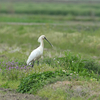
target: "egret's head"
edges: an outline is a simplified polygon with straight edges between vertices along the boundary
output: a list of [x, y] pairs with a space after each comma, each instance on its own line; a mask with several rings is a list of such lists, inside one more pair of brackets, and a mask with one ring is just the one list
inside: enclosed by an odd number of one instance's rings
[[46, 39], [45, 35], [41, 35], [38, 39], [38, 43], [39, 41], [41, 43], [43, 40], [44, 38], [52, 47], [53, 45]]
[[41, 35], [38, 39], [38, 42], [41, 42], [44, 38], [45, 40], [45, 35]]

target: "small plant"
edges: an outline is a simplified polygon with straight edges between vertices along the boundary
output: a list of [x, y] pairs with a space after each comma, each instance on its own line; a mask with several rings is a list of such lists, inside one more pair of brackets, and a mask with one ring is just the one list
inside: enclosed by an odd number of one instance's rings
[[70, 52], [65, 52], [65, 57], [56, 58], [50, 59], [52, 58], [48, 58], [43, 61], [44, 63], [48, 64], [53, 67], [62, 67], [67, 70], [71, 70], [72, 72], [76, 72], [78, 74], [82, 76], [86, 76], [93, 77], [98, 79], [100, 72], [100, 66], [99, 68], [100, 64], [95, 61], [87, 59], [82, 59], [80, 55], [76, 55]]
[[92, 60], [86, 60], [87, 61], [84, 61], [85, 65], [84, 68], [88, 69], [91, 73], [92, 71], [97, 74], [100, 74], [100, 64], [99, 63]]
[[0, 72], [2, 77], [0, 78], [3, 80], [18, 80], [22, 79], [25, 75], [26, 73], [24, 72], [26, 72], [31, 68], [29, 66], [25, 66], [27, 65], [23, 63], [25, 62], [21, 62], [17, 61], [18, 62], [14, 61], [3, 62], [5, 61], [1, 62], [0, 61], [1, 66], [0, 67], [1, 68]]
[[18, 92], [25, 93], [31, 93], [35, 94], [37, 91], [37, 90], [41, 88], [46, 84], [50, 82], [51, 79], [52, 81], [52, 79], [57, 77], [57, 76], [61, 77], [70, 75], [70, 74], [64, 71], [60, 70], [61, 71], [54, 71], [56, 72], [48, 71], [41, 73], [35, 73], [31, 75], [27, 76], [29, 77], [23, 78], [23, 79], [20, 84], [17, 90]]

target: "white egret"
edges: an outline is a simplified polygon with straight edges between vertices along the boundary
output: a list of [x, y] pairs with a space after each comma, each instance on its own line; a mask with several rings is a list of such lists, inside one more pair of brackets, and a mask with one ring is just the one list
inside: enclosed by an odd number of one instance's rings
[[[30, 65], [33, 61], [32, 67], [34, 66], [34, 62], [37, 60], [40, 60], [39, 59], [42, 55], [43, 53], [44, 45], [43, 41], [44, 39], [48, 41], [51, 46], [54, 46], [46, 39], [45, 35], [42, 35], [38, 38], [38, 42], [40, 42], [40, 46], [34, 50], [33, 50], [29, 56], [27, 61], [27, 65]], [[40, 61], [38, 61], [38, 62], [39, 62]]]

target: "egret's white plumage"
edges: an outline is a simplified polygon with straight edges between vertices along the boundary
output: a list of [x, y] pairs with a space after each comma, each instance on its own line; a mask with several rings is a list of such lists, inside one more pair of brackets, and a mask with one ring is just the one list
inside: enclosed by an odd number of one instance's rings
[[33, 63], [32, 68], [34, 65], [34, 61], [39, 59], [42, 55], [43, 53], [44, 45], [43, 40], [45, 39], [52, 45], [46, 38], [45, 35], [41, 35], [38, 39], [38, 42], [40, 42], [40, 46], [34, 50], [33, 50], [29, 56], [27, 61], [27, 65], [30, 65], [33, 60]]

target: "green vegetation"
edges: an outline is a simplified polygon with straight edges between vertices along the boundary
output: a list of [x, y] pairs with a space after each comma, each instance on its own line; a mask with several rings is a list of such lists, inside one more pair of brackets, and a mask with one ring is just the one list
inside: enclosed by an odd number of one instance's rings
[[[27, 89], [26, 85], [23, 85], [23, 82], [28, 79], [32, 79], [29, 77], [35, 75], [36, 77], [34, 78], [38, 78], [38, 74], [40, 75], [39, 78], [42, 74], [46, 73], [49, 74], [49, 72], [55, 72], [60, 70], [65, 72], [70, 75], [61, 77], [54, 75], [55, 78], [46, 78], [49, 80], [42, 81], [44, 80], [40, 79], [35, 83], [36, 85], [39, 80], [39, 86], [40, 88], [31, 89], [30, 91], [26, 90], [29, 93], [34, 93], [34, 91], [37, 96], [38, 92], [42, 91], [42, 94], [40, 93], [43, 98], [45, 98], [45, 92], [49, 90], [47, 89], [46, 91], [44, 87], [48, 84], [54, 83], [57, 81], [75, 81], [91, 81], [96, 82], [99, 84], [100, 65], [98, 61], [100, 60], [99, 56], [99, 50], [98, 52], [99, 46], [99, 40], [100, 42], [99, 35], [99, 30], [100, 30], [98, 26], [90, 26], [76, 25], [78, 26], [72, 25], [67, 26], [61, 25], [63, 26], [46, 24], [44, 25], [34, 25], [30, 26], [26, 25], [6, 25], [6, 24], [0, 26], [1, 30], [0, 31], [0, 41], [1, 45], [0, 52], [0, 87], [6, 88], [17, 89], [20, 87], [26, 87]], [[44, 41], [45, 45], [44, 53], [44, 58], [40, 59], [40, 63], [39, 67], [35, 62], [35, 66], [32, 70], [31, 66], [26, 66], [26, 61], [28, 56], [31, 51], [39, 45], [37, 41], [38, 37], [43, 33], [54, 46], [54, 48], [53, 48]], [[67, 94], [67, 97], [64, 95], [60, 96], [63, 98], [67, 98], [68, 97], [72, 94]], [[58, 92], [54, 92], [58, 95], [60, 90], [60, 87], [58, 87]], [[66, 91], [62, 89], [61, 89], [62, 93]], [[48, 98], [52, 94], [48, 94]], [[87, 95], [83, 95], [84, 99]], [[72, 96], [72, 98], [77, 98], [74, 96]], [[53, 98], [57, 98], [54, 95]], [[19, 88], [20, 90], [22, 92], [21, 88]], [[31, 81], [28, 83], [31, 84]], [[73, 91], [75, 90], [71, 90], [69, 91]], [[27, 80], [26, 83], [24, 84], [27, 84]], [[76, 94], [79, 95], [81, 94]]]
[[[99, 15], [100, 17], [99, 8], [100, 8], [99, 4], [81, 4], [83, 3], [78, 4], [68, 3], [70, 4], [56, 3], [45, 3], [17, 2], [0, 2], [0, 23], [0, 38], [0, 87], [5, 88], [14, 89], [18, 92], [25, 93], [29, 93], [40, 96], [44, 100], [48, 99], [49, 100], [85, 100], [83, 99], [92, 100], [99, 100], [100, 98], [100, 83], [100, 51], [99, 53], [100, 45], [100, 33], [99, 35], [100, 29], [100, 24], [96, 24], [100, 21]], [[44, 34], [49, 41], [53, 44], [53, 49], [45, 40], [44, 43], [45, 45], [43, 57], [40, 59], [40, 63], [38, 66], [35, 62], [35, 66], [33, 67], [26, 65], [26, 61], [31, 51], [39, 46], [38, 41], [37, 43], [38, 37], [43, 34]], [[80, 21], [77, 25], [76, 23]]]
[[[47, 35], [45, 36], [49, 39], [47, 40], [52, 40], [51, 42], [54, 46], [54, 48], [53, 48], [44, 41], [45, 43], [45, 47], [49, 49], [50, 49], [51, 53], [54, 53], [56, 48], [58, 53], [63, 51], [64, 50], [71, 50], [72, 52], [88, 54], [93, 56], [97, 56], [98, 60], [100, 55], [99, 52], [100, 45], [99, 42], [100, 42], [99, 35], [100, 37], [99, 30], [99, 26], [91, 26], [75, 25], [77, 26], [71, 25], [72, 26], [64, 25], [66, 26], [62, 25], [61, 26], [55, 25], [46, 24], [44, 25], [34, 25], [30, 26], [14, 25], [1, 25], [0, 28], [3, 30], [0, 30], [0, 43], [2, 43], [1, 47], [1, 49], [4, 44], [6, 46], [3, 51], [5, 50], [4, 55], [6, 51], [6, 50], [10, 52], [10, 50], [13, 49], [11, 52], [13, 52], [18, 51], [16, 52], [18, 56], [20, 55], [19, 52], [22, 53], [21, 56], [24, 56], [25, 53], [30, 52], [35, 48], [39, 45], [37, 41], [38, 37], [42, 34]], [[10, 53], [9, 55], [12, 57], [15, 54]], [[46, 50], [44, 53], [47, 52]], [[15, 51], [12, 51], [14, 50], [15, 48]], [[18, 57], [19, 59], [21, 58], [19, 57]], [[26, 56], [25, 60], [27, 58]], [[3, 52], [2, 53], [3, 55]]]
[[31, 75], [30, 75], [21, 81], [21, 83], [18, 89], [18, 92], [25, 93], [31, 93], [35, 94], [38, 90], [39, 89], [46, 84], [52, 83], [52, 79], [58, 77], [62, 77], [67, 76], [70, 74], [65, 72], [61, 70], [59, 71], [54, 71], [56, 72], [48, 71], [41, 73], [36, 73], [38, 74], [35, 73]]
[[0, 22], [30, 22], [47, 23], [62, 23], [60, 22], [65, 23], [67, 21], [100, 21], [100, 17], [98, 16], [100, 16], [99, 9], [100, 8], [99, 4], [77, 4], [77, 3], [73, 5], [73, 3], [68, 4], [66, 3], [67, 4], [62, 3], [58, 4], [60, 3], [44, 3], [28, 2], [11, 2], [13, 3], [7, 2], [0, 2]]
[[[99, 84], [95, 82], [91, 81], [69, 81], [71, 82], [67, 81], [65, 81], [61, 82], [59, 81], [54, 84], [51, 84], [46, 86], [42, 89], [39, 91], [38, 90], [38, 95], [42, 97], [44, 98], [42, 99], [49, 98], [51, 100], [55, 99], [58, 100], [67, 100], [65, 99], [72, 100], [83, 100], [87, 99], [88, 100], [92, 100], [96, 99], [99, 100], [100, 98], [100, 96], [97, 96], [97, 95], [99, 91], [97, 88], [99, 88]], [[96, 90], [98, 91], [94, 93], [94, 94], [92, 93]], [[90, 96], [91, 95], [93, 96]]]
[[[66, 77], [68, 77], [66, 78], [70, 80], [70, 76], [69, 78], [70, 74], [71, 74], [75, 73], [77, 81], [78, 81], [78, 77], [76, 74], [80, 75], [79, 76], [83, 76], [88, 78], [90, 77], [96, 80], [99, 80], [100, 78], [98, 75], [99, 75], [100, 69], [100, 64], [95, 63], [94, 61], [86, 60], [80, 60], [82, 59], [78, 56], [73, 55], [75, 56], [73, 56], [70, 52], [68, 53], [66, 53], [65, 57], [54, 59], [52, 60], [50, 59], [43, 61], [48, 64], [52, 67], [56, 67], [59, 68], [64, 67], [63, 69], [65, 70], [53, 71], [55, 72], [49, 71], [47, 71], [42, 73], [40, 72], [41, 73], [36, 73], [32, 74], [27, 77], [22, 79], [21, 82], [20, 86], [19, 84], [18, 92], [25, 93], [30, 93], [34, 94], [42, 87], [46, 84], [48, 84], [54, 82], [55, 78], [57, 82], [57, 76], [58, 77], [64, 77], [62, 78]], [[61, 79], [59, 78], [58, 78], [59, 81]]]
[[96, 16], [97, 17], [87, 16], [88, 17], [84, 16], [80, 16], [66, 15], [65, 16], [61, 15], [57, 16], [59, 15], [43, 15], [39, 14], [41, 15], [37, 14], [39, 15], [35, 14], [37, 15], [33, 14], [28, 14], [30, 15], [26, 14], [1, 14], [0, 17], [0, 22], [19, 22], [28, 23], [26, 22], [31, 23], [53, 23], [60, 24], [58, 23], [63, 24], [67, 24], [67, 21], [74, 21], [78, 22], [76, 21], [92, 22], [92, 21], [95, 22], [100, 21], [100, 18]]
[[[22, 92], [24, 90], [21, 88], [31, 88], [31, 90], [27, 90], [24, 92], [32, 93], [36, 95], [38, 95], [38, 91], [42, 97], [46, 99], [45, 94], [47, 90], [49, 89], [45, 90], [45, 86], [52, 83], [56, 83], [58, 81], [66, 81], [66, 80], [70, 82], [75, 81], [86, 81], [91, 81], [99, 83], [100, 66], [99, 61], [100, 60], [99, 56], [99, 50], [98, 52], [99, 46], [99, 40], [100, 42], [99, 35], [99, 30], [100, 30], [98, 26], [84, 26], [82, 25], [78, 26], [71, 25], [63, 26], [46, 24], [44, 25], [37, 25], [39, 26], [34, 25], [30, 26], [26, 25], [1, 25], [0, 28], [1, 28], [0, 33], [0, 41], [1, 45], [0, 52], [0, 87], [6, 88], [17, 89]], [[31, 66], [26, 66], [26, 61], [28, 56], [31, 51], [39, 45], [37, 41], [38, 37], [43, 33], [54, 46], [54, 48], [53, 48], [44, 41], [45, 45], [44, 53], [44, 57], [40, 59], [40, 64], [38, 67], [36, 63], [33, 69], [32, 70]], [[54, 75], [54, 77], [53, 77], [47, 78], [49, 77], [44, 74], [45, 73], [49, 74], [50, 71], [50, 76], [52, 76], [52, 73], [58, 71], [65, 71], [68, 75], [67, 77], [65, 76], [62, 77], [58, 75]], [[35, 81], [34, 85], [38, 85], [36, 86], [40, 88], [34, 88], [34, 86], [28, 85], [27, 84], [32, 84], [31, 79], [35, 78], [36, 80], [39, 76], [40, 77], [38, 81]], [[55, 93], [57, 93], [54, 95], [58, 95], [60, 93], [62, 94], [63, 92], [66, 93], [62, 88], [61, 90], [59, 86], [58, 88]], [[70, 95], [69, 92], [65, 95], [60, 96], [63, 98], [69, 98]], [[45, 78], [46, 76], [46, 80], [41, 79], [43, 74]], [[31, 80], [27, 83], [27, 78]], [[72, 96], [72, 98], [76, 99], [76, 96]], [[87, 96], [82, 94], [83, 98]], [[69, 91], [73, 91], [76, 92], [73, 90], [69, 89]], [[56, 96], [51, 97], [56, 99]], [[23, 85], [23, 82], [25, 82], [25, 85]], [[49, 95], [48, 93], [48, 99], [50, 94]], [[81, 95], [79, 94], [74, 94], [77, 95]]]
[[26, 14], [39, 14], [54, 15], [67, 15], [69, 14], [74, 16], [78, 15], [77, 16], [81, 15], [79, 16], [90, 16], [94, 15], [98, 16], [100, 15], [99, 12], [99, 8], [100, 8], [99, 4], [90, 4], [92, 5], [87, 4], [83, 5], [85, 4], [73, 4], [75, 5], [71, 4], [64, 4], [60, 3], [62, 4], [56, 3], [28, 3], [26, 2], [22, 3], [24, 2], [17, 3], [19, 2], [15, 3], [10, 3], [6, 2], [8, 3], [1, 3], [1, 6], [0, 13], [10, 13], [23, 14], [21, 13]]

